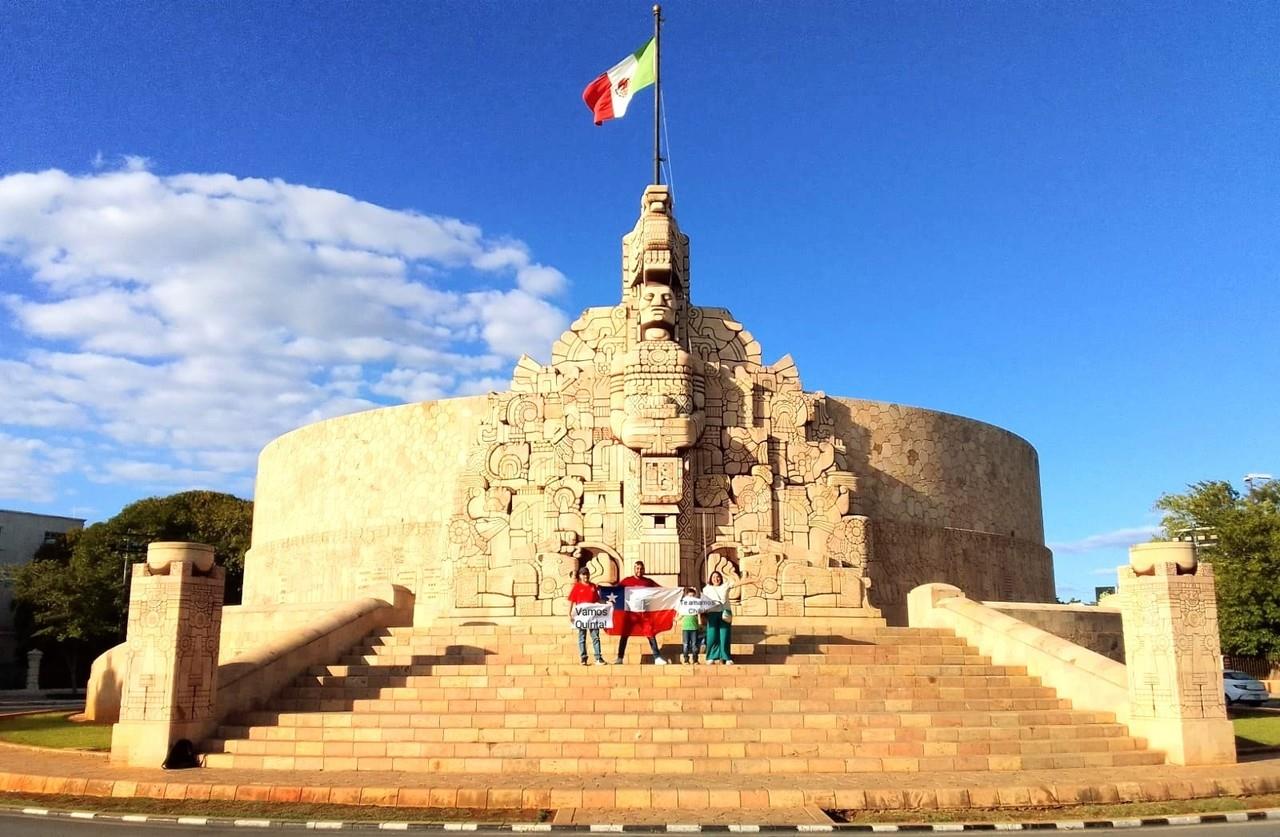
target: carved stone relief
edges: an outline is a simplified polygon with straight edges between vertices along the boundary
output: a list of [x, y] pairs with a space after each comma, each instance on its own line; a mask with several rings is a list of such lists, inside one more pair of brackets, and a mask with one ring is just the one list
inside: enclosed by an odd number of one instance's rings
[[[642, 559], [663, 582], [700, 584], [717, 560], [756, 567], [752, 590], [768, 612], [806, 612], [806, 608], [846, 608], [874, 615], [864, 597], [871, 542], [865, 520], [849, 516], [849, 496], [857, 490], [856, 478], [841, 469], [844, 450], [819, 394], [806, 393], [790, 357], [764, 366], [758, 342], [723, 309], [695, 307], [689, 302], [688, 241], [674, 221], [666, 187], [648, 188], [637, 225], [623, 240], [622, 300], [616, 307], [587, 309], [555, 344], [546, 367], [524, 357], [516, 366], [510, 393], [494, 394], [470, 461], [482, 463], [482, 480], [465, 489], [466, 504], [449, 524], [449, 557], [455, 578], [455, 605], [465, 608], [493, 606], [486, 593], [510, 596], [514, 613], [551, 613], [578, 563], [592, 560], [582, 546], [588, 541], [625, 563]], [[500, 573], [504, 548], [510, 570]]]

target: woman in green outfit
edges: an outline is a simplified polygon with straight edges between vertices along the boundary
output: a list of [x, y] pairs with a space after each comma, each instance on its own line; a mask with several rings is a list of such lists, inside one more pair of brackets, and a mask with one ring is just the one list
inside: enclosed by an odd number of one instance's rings
[[702, 592], [704, 598], [719, 602], [721, 608], [706, 612], [707, 654], [706, 663], [710, 665], [718, 662], [727, 665], [732, 665], [733, 661], [730, 657], [732, 612], [730, 607], [729, 598], [730, 583], [725, 580], [721, 572], [713, 570]]

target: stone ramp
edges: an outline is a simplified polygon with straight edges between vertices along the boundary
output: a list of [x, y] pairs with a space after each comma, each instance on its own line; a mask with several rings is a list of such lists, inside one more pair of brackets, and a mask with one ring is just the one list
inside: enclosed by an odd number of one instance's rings
[[[1020, 668], [996, 666], [945, 631], [803, 622], [735, 625], [733, 666], [641, 664], [639, 652], [648, 642], [632, 639], [627, 663], [617, 666], [579, 666], [575, 636], [561, 620], [542, 619], [508, 624], [475, 624], [456, 618], [421, 628], [392, 628], [376, 632], [334, 664], [311, 668], [263, 709], [233, 716], [202, 746], [204, 765], [213, 768], [588, 776], [743, 776], [1109, 768], [1162, 764], [1162, 754], [1148, 750], [1105, 713], [1076, 711]], [[616, 639], [604, 637], [606, 658], [612, 657]], [[678, 650], [668, 641], [663, 653], [678, 660]]]

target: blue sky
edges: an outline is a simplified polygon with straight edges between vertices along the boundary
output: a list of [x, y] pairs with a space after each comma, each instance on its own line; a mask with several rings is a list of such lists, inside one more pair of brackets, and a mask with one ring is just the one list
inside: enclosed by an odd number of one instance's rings
[[[579, 95], [585, 83], [646, 40], [652, 24], [646, 3], [17, 3], [0, 5], [0, 405], [0, 506], [105, 518], [136, 497], [201, 485], [249, 493], [256, 449], [297, 423], [356, 409], [500, 386], [521, 350], [537, 355], [582, 307], [616, 301], [620, 235], [632, 224], [650, 170], [651, 100], [640, 95], [625, 119], [594, 128]], [[1146, 539], [1155, 498], [1197, 480], [1280, 471], [1280, 281], [1280, 109], [1275, 60], [1280, 14], [1273, 3], [671, 3], [666, 5], [663, 72], [678, 218], [692, 237], [694, 302], [729, 307], [763, 344], [768, 360], [790, 351], [811, 390], [920, 405], [994, 422], [1032, 441], [1040, 455], [1047, 538], [1054, 546], [1060, 595], [1089, 598], [1132, 541]]]

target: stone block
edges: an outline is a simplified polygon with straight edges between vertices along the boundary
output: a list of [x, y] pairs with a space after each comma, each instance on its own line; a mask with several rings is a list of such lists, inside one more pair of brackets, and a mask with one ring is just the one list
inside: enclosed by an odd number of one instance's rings
[[1170, 763], [1185, 765], [1225, 764], [1235, 762], [1234, 732], [1225, 712], [1222, 683], [1222, 666], [1212, 565], [1196, 563], [1191, 543], [1144, 543], [1131, 549], [1131, 566], [1118, 568], [1119, 588], [1117, 597], [1123, 614], [1129, 696], [1128, 725], [1135, 735], [1145, 738], [1151, 748], [1164, 751]]
[[215, 705], [224, 578], [222, 569], [212, 564], [213, 548], [199, 544], [152, 543], [147, 562], [134, 566], [125, 654], [127, 660], [118, 722], [113, 729], [111, 759], [134, 766], [158, 767], [178, 740], [198, 742], [210, 733], [216, 720]]

